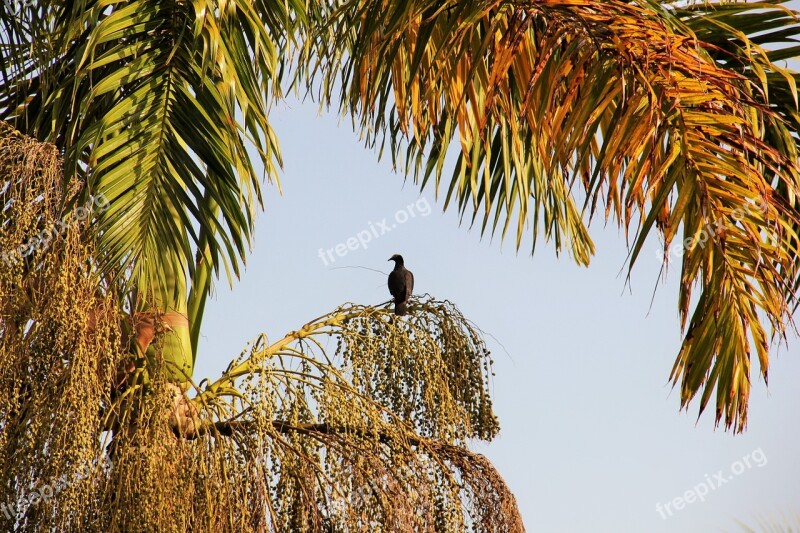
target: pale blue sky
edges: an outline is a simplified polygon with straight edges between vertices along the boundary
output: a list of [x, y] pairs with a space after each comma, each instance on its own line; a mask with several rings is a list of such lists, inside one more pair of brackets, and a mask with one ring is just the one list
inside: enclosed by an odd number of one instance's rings
[[[799, 400], [797, 342], [773, 352], [769, 390], [758, 380], [752, 387], [749, 430], [741, 436], [713, 428], [712, 411], [696, 422], [696, 403], [687, 412], [679, 412], [679, 394], [666, 382], [681, 340], [677, 316], [677, 267], [650, 302], [659, 273], [658, 242], [647, 245], [628, 288], [624, 276], [627, 250], [622, 232], [598, 219], [590, 228], [598, 250], [589, 268], [580, 268], [566, 255], [556, 258], [553, 247], [542, 240], [533, 257], [527, 248], [516, 254], [511, 240], [502, 246], [459, 224], [454, 209], [442, 215], [442, 203], [392, 171], [390, 162], [363, 148], [348, 124], [331, 114], [318, 115], [316, 104], [293, 101], [275, 108], [270, 118], [281, 142], [285, 165], [281, 178], [284, 194], [266, 184], [266, 210], [258, 216], [255, 246], [241, 281], [231, 290], [219, 282], [216, 297], [209, 301], [202, 330], [195, 378], [215, 377], [262, 331], [274, 339], [347, 301], [374, 305], [389, 299], [385, 275], [361, 269], [335, 269], [340, 266], [362, 266], [390, 272], [390, 255], [401, 252], [416, 278], [415, 292], [453, 301], [468, 318], [496, 339], [486, 338], [495, 358], [494, 398], [503, 431], [491, 444], [476, 443], [472, 448], [490, 457], [516, 495], [528, 532], [685, 532], [738, 531], [735, 518], [754, 524], [758, 517], [800, 514], [800, 470], [797, 415]], [[334, 247], [384, 218], [390, 221], [411, 203], [433, 207], [429, 216], [415, 216], [369, 244], [325, 266], [317, 251]], [[720, 470], [729, 482], [663, 519], [655, 508], [714, 478]]]

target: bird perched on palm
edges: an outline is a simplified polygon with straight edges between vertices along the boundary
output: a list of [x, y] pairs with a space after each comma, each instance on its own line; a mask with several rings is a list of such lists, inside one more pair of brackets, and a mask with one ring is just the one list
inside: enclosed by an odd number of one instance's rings
[[395, 314], [401, 316], [407, 314], [407, 305], [413, 291], [414, 279], [412, 272], [405, 268], [403, 257], [398, 254], [394, 254], [388, 261], [395, 261], [395, 266], [388, 278], [388, 288], [395, 301]]

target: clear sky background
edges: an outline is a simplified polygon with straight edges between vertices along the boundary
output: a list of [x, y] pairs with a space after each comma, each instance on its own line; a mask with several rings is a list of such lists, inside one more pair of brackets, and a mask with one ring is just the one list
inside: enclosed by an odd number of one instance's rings
[[[265, 184], [265, 211], [258, 216], [255, 245], [242, 278], [232, 290], [218, 281], [216, 296], [207, 303], [194, 378], [215, 377], [262, 331], [273, 340], [346, 302], [377, 304], [389, 299], [386, 283], [392, 253], [401, 253], [416, 277], [415, 292], [453, 301], [467, 317], [484, 330], [495, 360], [494, 399], [502, 430], [496, 441], [472, 445], [492, 461], [516, 495], [528, 532], [686, 532], [741, 531], [737, 519], [752, 525], [765, 518], [800, 527], [800, 428], [798, 424], [800, 359], [796, 339], [772, 352], [769, 388], [759, 379], [754, 358], [749, 427], [741, 436], [713, 427], [713, 406], [697, 421], [697, 403], [679, 413], [679, 393], [667, 381], [681, 342], [677, 311], [678, 262], [674, 264], [665, 280], [659, 278], [661, 247], [652, 239], [641, 255], [629, 284], [625, 280], [627, 249], [624, 234], [598, 217], [590, 228], [598, 250], [589, 268], [578, 267], [568, 255], [556, 256], [553, 245], [541, 239], [533, 256], [527, 246], [516, 254], [512, 239], [502, 245], [459, 223], [455, 208], [442, 213], [443, 201], [392, 171], [390, 162], [365, 149], [346, 121], [330, 113], [319, 114], [316, 104], [291, 100], [276, 107], [270, 117], [280, 139], [285, 165], [281, 177], [283, 194]], [[333, 248], [385, 218], [393, 230], [325, 265], [318, 250]], [[719, 484], [720, 471], [726, 482], [681, 509], [657, 511], [656, 503], [667, 504], [704, 483]], [[416, 216], [399, 225], [409, 207], [416, 203]], [[353, 266], [382, 270], [383, 274], [357, 268]]]

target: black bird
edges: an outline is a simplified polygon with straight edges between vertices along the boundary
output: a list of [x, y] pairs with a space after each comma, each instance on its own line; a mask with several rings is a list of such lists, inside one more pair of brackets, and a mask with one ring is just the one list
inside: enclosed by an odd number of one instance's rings
[[406, 315], [408, 302], [413, 291], [414, 279], [412, 272], [405, 268], [403, 257], [398, 254], [394, 254], [388, 261], [395, 261], [395, 266], [388, 278], [388, 288], [395, 301], [395, 315]]

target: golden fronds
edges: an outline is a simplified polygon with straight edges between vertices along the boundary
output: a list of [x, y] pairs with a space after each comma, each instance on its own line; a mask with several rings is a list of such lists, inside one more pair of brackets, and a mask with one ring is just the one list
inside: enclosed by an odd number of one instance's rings
[[[350, 0], [330, 11], [317, 43], [324, 98], [339, 99], [341, 82], [343, 108], [357, 119], [369, 142], [388, 143], [395, 162], [424, 186], [429, 182], [446, 191], [445, 205], [456, 202], [460, 213], [482, 221], [482, 232], [515, 233], [517, 248], [531, 225], [535, 244], [539, 233], [586, 265], [594, 250], [586, 225], [598, 209], [617, 222], [630, 240], [631, 269], [649, 236], [658, 233], [665, 245], [664, 264], [674, 256], [683, 257], [679, 313], [687, 335], [670, 377], [679, 384], [684, 408], [701, 391], [701, 413], [716, 389], [716, 421], [740, 431], [746, 426], [751, 350], [755, 349], [763, 377], [767, 376], [769, 335], [783, 335], [797, 301], [800, 218], [794, 200], [800, 190], [800, 169], [797, 156], [797, 75], [776, 63], [800, 52], [788, 36], [799, 27], [797, 14], [777, 3], [744, 3], [623, 1], [447, 2], [424, 0], [391, 4], [382, 1]], [[452, 142], [458, 150], [454, 168], [446, 161]], [[779, 50], [768, 51], [756, 43], [774, 41]], [[693, 301], [692, 290], [699, 287], [700, 297]]]

